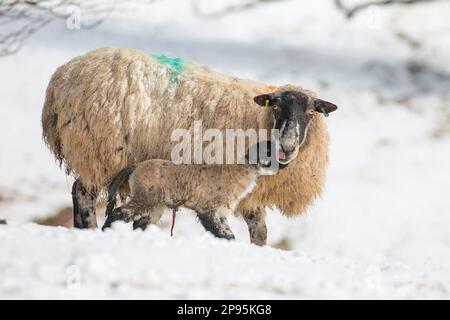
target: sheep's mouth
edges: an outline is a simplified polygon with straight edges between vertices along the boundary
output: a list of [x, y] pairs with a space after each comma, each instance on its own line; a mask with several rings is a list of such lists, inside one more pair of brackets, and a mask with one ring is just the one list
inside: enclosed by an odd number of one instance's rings
[[278, 150], [277, 155], [277, 160], [282, 164], [287, 164], [296, 158], [299, 148], [296, 148], [294, 151], [286, 152], [281, 149]]

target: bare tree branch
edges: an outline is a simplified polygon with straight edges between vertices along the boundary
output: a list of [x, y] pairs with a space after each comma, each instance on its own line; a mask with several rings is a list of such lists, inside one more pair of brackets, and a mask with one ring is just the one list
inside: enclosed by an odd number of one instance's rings
[[21, 46], [25, 39], [48, 24], [55, 19], [66, 20], [66, 26], [71, 21], [77, 24], [74, 28], [89, 28], [94, 27], [103, 22], [107, 16], [122, 5], [130, 2], [150, 4], [157, 0], [0, 0], [0, 56], [11, 54], [16, 52]]
[[284, 1], [286, 0], [251, 0], [243, 3], [231, 5], [225, 7], [219, 10], [210, 12], [206, 12], [201, 9], [200, 0], [192, 0], [192, 9], [195, 15], [199, 16], [198, 17], [211, 19], [216, 18], [235, 13], [251, 9], [261, 5], [267, 4], [267, 3]]
[[348, 19], [350, 19], [356, 15], [356, 14], [365, 9], [372, 6], [380, 6], [393, 5], [397, 4], [406, 5], [418, 3], [424, 3], [428, 2], [429, 3], [433, 1], [443, 1], [441, 0], [388, 0], [370, 1], [356, 5], [352, 7], [348, 7], [344, 4], [342, 0], [335, 0], [335, 6], [345, 14]]

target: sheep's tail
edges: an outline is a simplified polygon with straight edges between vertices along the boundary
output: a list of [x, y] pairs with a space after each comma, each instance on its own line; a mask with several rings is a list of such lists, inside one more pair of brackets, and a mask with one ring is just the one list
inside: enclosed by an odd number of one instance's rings
[[135, 165], [131, 165], [127, 167], [126, 167], [119, 172], [113, 179], [109, 185], [108, 188], [108, 199], [107, 204], [106, 211], [105, 215], [108, 216], [111, 214], [116, 205], [116, 203], [117, 193], [120, 187], [129, 177], [134, 171], [137, 167]]

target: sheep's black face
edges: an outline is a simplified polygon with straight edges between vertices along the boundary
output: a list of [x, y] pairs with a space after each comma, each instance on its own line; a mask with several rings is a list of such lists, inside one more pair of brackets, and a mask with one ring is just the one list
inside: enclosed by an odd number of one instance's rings
[[262, 106], [272, 108], [275, 122], [274, 128], [279, 130], [280, 149], [279, 162], [286, 164], [293, 160], [297, 155], [300, 148], [306, 140], [308, 129], [312, 119], [317, 112], [322, 113], [326, 116], [337, 109], [337, 106], [329, 102], [322, 100], [310, 97], [299, 91], [285, 91], [261, 95], [254, 98], [255, 102]]

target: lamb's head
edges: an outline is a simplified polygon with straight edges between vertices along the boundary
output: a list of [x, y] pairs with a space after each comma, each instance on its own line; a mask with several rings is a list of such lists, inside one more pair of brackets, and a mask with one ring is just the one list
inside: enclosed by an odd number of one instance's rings
[[245, 157], [247, 162], [245, 163], [255, 165], [260, 175], [271, 175], [275, 174], [280, 170], [286, 168], [288, 164], [284, 164], [279, 162], [278, 152], [272, 152], [276, 149], [275, 146], [276, 145], [274, 141], [261, 141], [251, 146], [250, 146]]
[[280, 163], [286, 164], [293, 160], [297, 155], [300, 148], [306, 140], [309, 125], [316, 113], [321, 113], [326, 116], [337, 109], [337, 106], [327, 101], [311, 97], [300, 91], [290, 90], [260, 95], [255, 97], [254, 101], [261, 106], [272, 108], [274, 119], [274, 129], [279, 129], [280, 151]]

